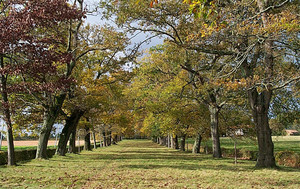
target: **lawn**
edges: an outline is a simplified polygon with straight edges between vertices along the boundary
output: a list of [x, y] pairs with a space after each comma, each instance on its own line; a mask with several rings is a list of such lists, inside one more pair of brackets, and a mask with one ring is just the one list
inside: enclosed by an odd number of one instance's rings
[[[273, 136], [272, 138], [274, 145], [274, 151], [277, 152], [286, 150], [293, 151], [299, 154], [300, 154], [300, 136]], [[254, 151], [258, 151], [257, 141], [247, 138], [239, 138], [241, 139], [237, 139], [237, 148], [242, 149]], [[232, 138], [228, 137], [221, 137], [220, 139], [221, 147], [223, 148], [230, 149], [234, 149], [234, 141]], [[190, 151], [194, 142], [194, 140], [190, 138], [187, 141], [189, 145], [188, 147]], [[204, 145], [208, 144], [206, 145], [210, 147], [211, 147], [212, 143], [210, 140], [209, 141], [205, 141], [201, 144]]]
[[[15, 150], [17, 151], [26, 150], [34, 150], [38, 148], [35, 146], [15, 146]], [[7, 151], [7, 146], [2, 146], [1, 149], [1, 151]], [[48, 146], [47, 148], [51, 149], [55, 148], [55, 146]]]
[[160, 146], [148, 140], [127, 140], [106, 148], [99, 148], [91, 152], [83, 151], [80, 155], [72, 154], [62, 157], [55, 156], [48, 160], [34, 160], [27, 162], [19, 163], [19, 166], [13, 167], [0, 166], [0, 188], [296, 188], [300, 188], [300, 170], [298, 169], [281, 167], [275, 170], [271, 169], [254, 169], [255, 161], [241, 161], [235, 166], [232, 159], [212, 159], [211, 155], [184, 153], [175, 150]]

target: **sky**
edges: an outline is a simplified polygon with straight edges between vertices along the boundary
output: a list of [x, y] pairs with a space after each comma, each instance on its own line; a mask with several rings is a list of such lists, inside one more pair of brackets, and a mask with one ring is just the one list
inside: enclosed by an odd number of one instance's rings
[[[100, 14], [99, 12], [97, 16], [96, 12], [95, 14], [88, 14], [87, 16], [86, 23], [93, 24], [98, 24], [103, 25], [105, 22], [105, 20], [102, 19]], [[153, 38], [148, 44], [144, 44], [142, 47], [142, 49], [146, 50], [147, 49], [158, 44], [160, 44], [164, 41], [163, 40], [162, 38], [155, 37], [157, 38]], [[85, 5], [89, 10], [93, 10], [99, 3], [99, 0], [85, 0]], [[147, 35], [143, 33], [142, 33], [133, 38], [132, 43], [138, 43], [146, 39]], [[113, 23], [111, 22], [106, 21], [106, 22], [107, 23], [113, 25]]]
[[[106, 22], [102, 19], [100, 14], [87, 14], [87, 18], [85, 22], [85, 24], [89, 23], [90, 24], [98, 24], [102, 25]], [[147, 49], [158, 44], [161, 44], [163, 41], [163, 39], [157, 37], [155, 38], [154, 38], [147, 44], [142, 45], [142, 50], [146, 50]], [[99, 4], [99, 0], [84, 0], [85, 4], [84, 6], [91, 10]], [[132, 43], [138, 43], [146, 39], [147, 35], [143, 33], [142, 33], [133, 38]], [[0, 119], [0, 132], [2, 131], [6, 131], [6, 128], [4, 123], [2, 119]], [[58, 130], [56, 131], [59, 132], [61, 131], [61, 125], [55, 124], [55, 126]], [[111, 22], [107, 22], [106, 20], [107, 23], [113, 25], [113, 23]]]

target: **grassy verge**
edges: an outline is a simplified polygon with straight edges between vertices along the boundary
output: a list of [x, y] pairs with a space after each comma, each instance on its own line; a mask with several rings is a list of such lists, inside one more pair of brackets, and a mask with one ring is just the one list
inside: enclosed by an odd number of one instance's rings
[[[38, 148], [35, 146], [15, 146], [15, 150], [17, 151], [26, 150], [32, 150]], [[1, 149], [1, 151], [7, 151], [7, 146], [2, 146]], [[48, 146], [48, 149], [53, 149], [56, 147], [54, 146]]]
[[300, 188], [300, 169], [295, 169], [282, 167], [277, 170], [262, 169], [258, 170], [254, 169], [255, 162], [251, 161], [241, 161], [235, 166], [232, 159], [212, 159], [210, 155], [195, 155], [188, 153], [182, 153], [175, 150], [165, 148], [149, 141], [143, 140], [136, 140], [134, 141], [123, 141], [116, 145], [106, 148], [99, 148], [90, 153], [85, 151], [78, 155], [68, 155], [64, 157], [55, 156], [48, 160], [34, 160], [22, 163], [16, 167], [10, 167], [0, 166], [0, 184], [1, 188]]
[[[275, 137], [277, 136], [273, 137], [272, 137], [274, 145], [274, 150], [275, 152], [284, 151], [286, 150], [295, 152], [299, 154], [300, 154], [300, 136], [281, 136]], [[237, 142], [237, 148], [242, 149], [253, 151], [258, 151], [258, 148], [257, 143], [255, 140], [247, 139], [238, 139]], [[220, 140], [222, 149], [223, 148], [230, 149], [234, 150], [234, 140], [228, 137], [221, 137]], [[189, 145], [189, 149], [191, 150], [194, 142], [194, 139], [189, 138], [187, 141]], [[210, 148], [212, 144], [210, 140], [208, 141], [204, 141], [202, 145], [203, 145], [207, 144]]]

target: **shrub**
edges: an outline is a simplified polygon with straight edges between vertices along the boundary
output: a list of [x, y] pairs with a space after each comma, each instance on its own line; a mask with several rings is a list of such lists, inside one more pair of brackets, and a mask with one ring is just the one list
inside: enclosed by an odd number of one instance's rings
[[[15, 158], [16, 162], [24, 161], [34, 159], [36, 155], [36, 150], [34, 149], [32, 150], [21, 150], [15, 151]], [[8, 164], [7, 163], [7, 152], [2, 152], [1, 150], [0, 155], [0, 165]], [[47, 152], [47, 154], [49, 158], [53, 156], [55, 153], [56, 149], [48, 149]]]
[[292, 151], [279, 151], [281, 152], [277, 152], [275, 156], [275, 159], [278, 165], [280, 165], [292, 167], [299, 168], [300, 166], [300, 159], [299, 154], [296, 153]]
[[7, 152], [1, 151], [0, 152], [0, 165], [3, 165], [7, 163]]
[[[225, 157], [235, 157], [235, 151], [236, 150], [232, 149], [221, 148], [222, 156]], [[240, 157], [240, 153], [238, 148], [237, 151], [237, 157]]]
[[253, 151], [242, 149], [240, 150], [241, 156], [243, 159], [253, 160], [257, 160], [258, 153], [257, 151]]

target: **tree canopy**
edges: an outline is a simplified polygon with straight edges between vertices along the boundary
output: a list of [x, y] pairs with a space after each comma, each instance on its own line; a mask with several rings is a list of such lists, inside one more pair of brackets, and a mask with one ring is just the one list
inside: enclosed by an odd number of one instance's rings
[[[101, 25], [84, 23], [89, 10], [85, 9], [83, 0], [48, 0], [34, 1], [10, 0], [0, 2], [0, 62], [2, 117], [6, 124], [9, 141], [9, 164], [14, 165], [13, 130], [16, 136], [30, 133], [39, 137], [36, 158], [47, 158], [47, 145], [54, 123], [64, 124], [56, 154], [65, 156], [69, 140], [69, 152], [75, 152], [76, 131], [84, 130], [87, 149], [91, 149], [89, 143], [91, 136], [103, 141], [104, 145], [108, 145], [123, 137], [150, 137], [155, 141], [185, 150], [185, 138], [195, 137], [194, 152], [199, 153], [201, 140], [211, 138], [212, 144], [212, 154], [214, 158], [222, 158], [220, 136], [235, 136], [238, 130], [258, 140], [259, 154], [256, 167], [275, 167], [274, 148], [271, 136], [281, 134], [283, 129], [299, 127], [299, 119], [299, 2], [287, 0], [276, 1], [272, 0], [241, 1], [191, 0], [174, 1], [164, 0], [108, 0], [98, 1], [101, 17], [114, 23]], [[156, 36], [164, 39], [162, 43], [147, 49], [141, 49], [143, 43], [148, 42]], [[134, 38], [141, 33], [148, 36], [133, 45]]]

